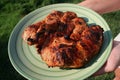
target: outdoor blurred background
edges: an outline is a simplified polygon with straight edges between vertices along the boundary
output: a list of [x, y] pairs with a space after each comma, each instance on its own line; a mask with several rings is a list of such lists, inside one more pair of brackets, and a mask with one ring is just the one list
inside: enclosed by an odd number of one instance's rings
[[[0, 0], [0, 80], [27, 80], [19, 74], [13, 67], [10, 62], [8, 55], [8, 51], [7, 50], [9, 37], [11, 33], [11, 32], [15, 26], [19, 21], [22, 18], [26, 15], [30, 13], [30, 12], [35, 10], [36, 9], [47, 5], [59, 3], [72, 3], [76, 4], [82, 1], [83, 0]], [[120, 31], [120, 11], [115, 12], [109, 13], [102, 15], [101, 15], [107, 22], [112, 32], [113, 37], [115, 37]], [[86, 80], [112, 80], [114, 78], [114, 74], [112, 73], [106, 73], [106, 74], [96, 77], [91, 77]]]

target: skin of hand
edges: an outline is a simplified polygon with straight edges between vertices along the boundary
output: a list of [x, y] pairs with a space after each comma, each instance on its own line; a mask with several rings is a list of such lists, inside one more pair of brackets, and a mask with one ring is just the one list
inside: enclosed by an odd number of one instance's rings
[[120, 64], [120, 50], [119, 52], [120, 48], [120, 41], [113, 41], [113, 47], [110, 55], [107, 61], [100, 70], [99, 70], [93, 75], [95, 76], [106, 73], [107, 72], [111, 72], [115, 70]]
[[82, 2], [78, 4], [78, 5], [86, 7], [91, 9], [95, 11], [96, 11], [96, 12], [101, 14], [115, 11], [120, 10], [120, 0], [86, 0]]

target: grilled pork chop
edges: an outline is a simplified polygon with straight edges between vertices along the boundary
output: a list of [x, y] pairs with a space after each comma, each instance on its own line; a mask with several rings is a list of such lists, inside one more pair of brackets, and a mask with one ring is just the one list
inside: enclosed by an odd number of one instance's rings
[[97, 55], [102, 45], [103, 41], [103, 30], [99, 25], [89, 26], [87, 24], [83, 18], [79, 17], [73, 12], [67, 11], [68, 12], [54, 11], [53, 12], [49, 14], [46, 18], [39, 22], [31, 25], [26, 28], [25, 29], [22, 36], [23, 40], [29, 44], [27, 45], [35, 45], [36, 48], [41, 57], [49, 67], [53, 67], [70, 68], [79, 68], [83, 66], [89, 62], [95, 55]]

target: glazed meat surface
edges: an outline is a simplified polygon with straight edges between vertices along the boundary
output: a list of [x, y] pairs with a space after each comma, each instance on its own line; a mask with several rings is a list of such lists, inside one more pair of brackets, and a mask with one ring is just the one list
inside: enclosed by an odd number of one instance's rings
[[103, 29], [98, 25], [88, 26], [86, 21], [83, 18], [79, 17], [74, 12], [66, 11], [68, 12], [54, 11], [49, 14], [41, 21], [37, 23], [31, 25], [25, 28], [25, 29], [22, 36], [23, 40], [29, 44], [27, 45], [35, 45], [36, 48], [41, 57], [46, 64], [50, 67], [54, 67], [69, 68], [79, 68], [83, 66], [89, 62], [95, 55], [97, 55], [102, 45], [103, 41]]

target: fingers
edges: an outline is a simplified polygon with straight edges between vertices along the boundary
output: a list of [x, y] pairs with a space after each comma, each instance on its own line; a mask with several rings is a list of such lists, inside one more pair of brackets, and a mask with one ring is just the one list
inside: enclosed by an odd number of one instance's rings
[[116, 77], [112, 80], [120, 80], [120, 78], [118, 77]]
[[101, 69], [97, 71], [93, 76], [95, 76], [103, 74], [107, 72], [111, 72], [115, 70], [120, 64], [120, 51], [119, 53], [120, 46], [120, 42], [116, 41], [114, 41], [113, 45], [114, 43], [113, 47], [114, 46], [109, 57], [107, 61], [102, 67], [103, 68], [99, 68]]
[[115, 76], [114, 80], [120, 80], [120, 65], [115, 71]]

